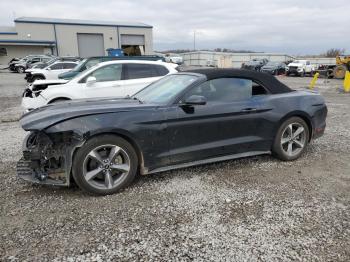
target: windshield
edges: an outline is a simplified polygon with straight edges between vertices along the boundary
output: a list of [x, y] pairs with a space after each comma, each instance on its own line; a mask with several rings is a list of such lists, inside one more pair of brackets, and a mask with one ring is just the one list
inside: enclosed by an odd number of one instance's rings
[[165, 104], [169, 102], [174, 98], [186, 88], [198, 79], [198, 76], [182, 74], [176, 74], [174, 75], [170, 75], [165, 77], [158, 81], [151, 84], [139, 92], [135, 94], [132, 98], [140, 100], [141, 102], [150, 103], [161, 104]]
[[71, 70], [74, 71], [79, 71], [77, 72], [82, 71], [80, 70], [82, 66], [84, 66], [87, 59], [83, 59], [82, 61], [77, 64], [78, 65]]

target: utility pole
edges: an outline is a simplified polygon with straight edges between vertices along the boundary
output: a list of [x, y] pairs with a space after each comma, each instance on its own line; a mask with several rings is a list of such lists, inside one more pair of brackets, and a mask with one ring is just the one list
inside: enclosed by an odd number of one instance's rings
[[196, 49], [196, 30], [194, 30], [194, 35], [193, 44], [193, 48], [195, 52]]

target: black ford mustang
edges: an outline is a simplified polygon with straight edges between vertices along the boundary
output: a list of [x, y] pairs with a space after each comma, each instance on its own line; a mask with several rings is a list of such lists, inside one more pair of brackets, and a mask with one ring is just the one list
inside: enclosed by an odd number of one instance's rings
[[20, 122], [23, 128], [29, 132], [23, 144], [23, 158], [18, 162], [17, 169], [18, 176], [26, 180], [37, 183], [69, 186], [73, 180], [84, 190], [96, 194], [109, 194], [117, 192], [132, 182], [136, 173], [147, 174], [183, 167], [255, 155], [272, 153], [282, 160], [294, 160], [302, 154], [311, 140], [322, 135], [326, 125], [327, 108], [324, 100], [319, 94], [308, 91], [293, 91], [271, 75], [247, 70], [219, 69], [189, 71], [167, 76], [145, 88], [133, 96], [120, 99], [73, 101], [46, 106], [35, 110], [23, 116]]

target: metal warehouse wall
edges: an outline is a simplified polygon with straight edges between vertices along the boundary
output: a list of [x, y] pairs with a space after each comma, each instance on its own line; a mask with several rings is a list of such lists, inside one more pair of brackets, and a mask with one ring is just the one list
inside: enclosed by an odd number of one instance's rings
[[8, 45], [4, 45], [0, 44], [0, 48], [4, 47], [7, 51], [7, 56], [0, 56], [0, 65], [6, 65], [12, 58], [16, 57], [20, 58], [25, 56], [29, 54], [51, 54], [51, 49], [43, 46], [26, 46]]
[[[183, 57], [185, 65], [198, 66], [207, 66], [212, 65], [210, 66], [227, 67], [234, 67], [238, 68], [241, 67], [242, 63], [247, 62], [255, 58], [266, 58], [272, 61], [279, 61], [284, 62], [289, 61], [294, 59], [294, 57], [284, 54], [255, 53], [230, 53], [220, 52], [200, 51], [195, 52], [181, 53], [182, 58]], [[230, 59], [230, 62], [226, 61]]]
[[[14, 57], [21, 57], [29, 54], [48, 53], [43, 48], [41, 43], [46, 41], [46, 47], [50, 48], [51, 44], [53, 49], [53, 54], [63, 56], [79, 56], [77, 33], [103, 34], [103, 48], [106, 56], [107, 54], [106, 49], [111, 48], [121, 48], [121, 43], [120, 36], [123, 34], [138, 35], [144, 35], [145, 45], [145, 54], [149, 55], [153, 53], [153, 37], [152, 28], [128, 26], [118, 26], [114, 25], [108, 26], [103, 25], [99, 26], [89, 25], [76, 25], [44, 23], [36, 23], [16, 21], [14, 30], [15, 31], [9, 34], [0, 34], [0, 40], [11, 41], [11, 44], [5, 43], [0, 43], [1, 46], [14, 46], [9, 49], [7, 56], [0, 57], [0, 63], [5, 64]], [[42, 42], [39, 44], [30, 44], [30, 48], [25, 42], [36, 42], [34, 41]], [[33, 46], [38, 46], [37, 50], [33, 50]], [[58, 48], [54, 47], [56, 40]]]

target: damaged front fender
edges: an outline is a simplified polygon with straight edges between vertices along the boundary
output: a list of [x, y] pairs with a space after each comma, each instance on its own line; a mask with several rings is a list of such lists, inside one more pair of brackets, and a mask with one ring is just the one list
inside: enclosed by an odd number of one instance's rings
[[80, 147], [84, 144], [84, 140], [78, 135], [66, 132], [67, 133], [54, 133], [48, 134], [43, 131], [31, 131], [26, 137], [23, 143], [22, 150], [23, 148], [23, 157], [17, 162], [17, 174], [19, 178], [34, 183], [64, 186], [69, 186], [71, 181], [70, 176], [71, 172], [73, 155], [76, 149]]

